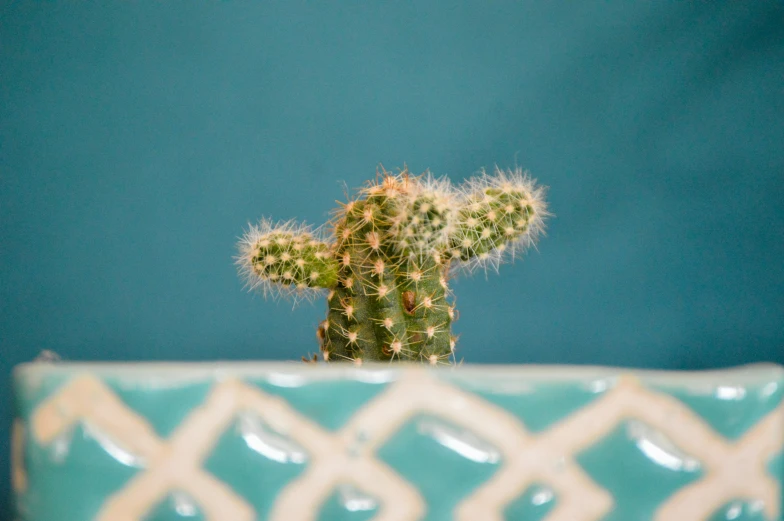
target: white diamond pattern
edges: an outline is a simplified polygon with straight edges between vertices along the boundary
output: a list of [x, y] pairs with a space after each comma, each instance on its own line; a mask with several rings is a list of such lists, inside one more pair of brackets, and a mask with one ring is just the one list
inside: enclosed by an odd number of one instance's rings
[[341, 430], [331, 433], [292, 408], [286, 401], [235, 379], [218, 381], [204, 403], [194, 409], [166, 440], [160, 439], [146, 419], [128, 407], [97, 377], [90, 375], [77, 376], [38, 406], [31, 419], [31, 432], [39, 444], [48, 445], [80, 421], [104, 435], [145, 463], [144, 468], [102, 506], [97, 521], [140, 521], [170, 493], [180, 490], [195, 500], [208, 520], [254, 521], [257, 517], [252, 507], [225, 484], [202, 469], [202, 463], [237, 414], [251, 411], [276, 431], [291, 438], [309, 453], [309, 464], [303, 473], [280, 492], [269, 516], [270, 521], [314, 521], [327, 498], [339, 485], [350, 484], [379, 500], [381, 506], [372, 521], [414, 521], [424, 518], [427, 506], [417, 489], [374, 455], [412, 417], [425, 413], [462, 427], [496, 447], [502, 455], [501, 467], [493, 476], [457, 505], [453, 517], [458, 521], [504, 521], [503, 510], [534, 483], [545, 483], [554, 490], [558, 500], [545, 521], [598, 521], [614, 507], [611, 494], [597, 485], [574, 461], [574, 456], [599, 441], [625, 420], [636, 419], [665, 434], [681, 450], [700, 461], [704, 471], [702, 478], [674, 493], [655, 513], [655, 521], [688, 520], [703, 521], [731, 499], [746, 498], [762, 501], [768, 518], [777, 520], [782, 507], [779, 482], [766, 472], [766, 463], [784, 448], [784, 403], [749, 430], [742, 439], [730, 443], [691, 410], [671, 396], [644, 388], [635, 377], [623, 377], [603, 396], [535, 436], [515, 416], [473, 394], [441, 380], [426, 370], [408, 369], [384, 391], [362, 406]]

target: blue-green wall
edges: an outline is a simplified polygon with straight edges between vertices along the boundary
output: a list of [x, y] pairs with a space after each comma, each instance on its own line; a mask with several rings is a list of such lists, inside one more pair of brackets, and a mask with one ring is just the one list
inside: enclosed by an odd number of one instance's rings
[[[232, 263], [235, 240], [247, 223], [265, 215], [322, 223], [346, 184], [353, 188], [374, 174], [377, 163], [463, 178], [484, 166], [524, 166], [549, 187], [554, 218], [538, 252], [494, 275], [462, 279], [455, 285], [460, 311], [461, 354], [470, 362], [596, 363], [664, 368], [702, 368], [784, 358], [784, 5], [780, 2], [369, 2], [0, 2], [0, 375], [48, 348], [69, 359], [150, 359], [293, 358], [315, 347], [314, 325], [324, 313], [324, 304], [292, 308], [243, 293]], [[6, 477], [10, 399], [0, 401], [0, 476]], [[11, 389], [3, 375], [1, 394]]]

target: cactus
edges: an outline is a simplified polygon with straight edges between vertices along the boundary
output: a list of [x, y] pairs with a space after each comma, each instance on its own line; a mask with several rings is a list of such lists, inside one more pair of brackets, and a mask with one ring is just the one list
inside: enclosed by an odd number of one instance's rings
[[292, 222], [276, 223], [265, 219], [244, 234], [236, 261], [250, 289], [260, 288], [265, 295], [309, 298], [327, 292], [328, 314], [317, 330], [321, 355], [324, 361], [421, 361], [435, 365], [455, 362], [455, 339], [450, 328], [457, 316], [448, 282], [458, 269], [494, 268], [534, 244], [543, 230], [547, 212], [543, 188], [521, 170], [497, 171], [492, 175], [483, 172], [456, 188], [447, 179], [425, 174], [413, 177], [406, 169], [394, 175], [382, 169], [375, 182], [370, 182], [352, 199], [335, 211], [330, 224], [318, 229]]

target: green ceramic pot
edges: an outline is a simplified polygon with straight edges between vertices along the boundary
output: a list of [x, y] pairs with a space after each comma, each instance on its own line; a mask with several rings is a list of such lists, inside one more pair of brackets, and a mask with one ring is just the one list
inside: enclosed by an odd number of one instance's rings
[[17, 521], [154, 521], [171, 520], [250, 521], [368, 520], [383, 521], [446, 520], [475, 521], [626, 521], [781, 520], [784, 437], [784, 368], [763, 364], [714, 372], [649, 372], [587, 367], [481, 366], [435, 369], [401, 365], [353, 366], [251, 362], [245, 363], [89, 364], [37, 362], [18, 367], [15, 374], [15, 419], [13, 429], [13, 476]]

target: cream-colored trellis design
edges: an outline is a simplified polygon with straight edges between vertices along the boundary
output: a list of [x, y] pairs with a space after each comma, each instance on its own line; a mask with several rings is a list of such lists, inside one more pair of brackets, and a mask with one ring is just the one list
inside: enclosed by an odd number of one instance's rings
[[740, 498], [762, 500], [769, 519], [777, 519], [781, 508], [778, 482], [766, 472], [766, 462], [784, 447], [784, 402], [736, 442], [728, 442], [682, 403], [668, 395], [647, 390], [634, 377], [623, 377], [605, 395], [536, 436], [528, 432], [517, 418], [498, 407], [437, 378], [425, 370], [402, 371], [400, 379], [360, 409], [340, 431], [330, 433], [296, 411], [283, 400], [234, 379], [217, 382], [204, 404], [194, 409], [167, 441], [159, 438], [147, 421], [122, 403], [97, 377], [86, 375], [75, 378], [37, 408], [32, 418], [32, 433], [40, 444], [48, 444], [79, 422], [84, 422], [145, 462], [145, 468], [103, 505], [97, 521], [139, 521], [172, 491], [184, 491], [199, 504], [208, 520], [254, 521], [256, 515], [251, 506], [224, 484], [203, 470], [200, 466], [237, 413], [252, 412], [278, 432], [291, 438], [309, 452], [308, 468], [279, 494], [270, 513], [271, 521], [313, 521], [329, 494], [339, 485], [349, 483], [378, 499], [382, 505], [373, 521], [412, 521], [423, 518], [427, 506], [417, 489], [375, 457], [375, 452], [415, 415], [426, 413], [465, 428], [495, 446], [503, 456], [502, 466], [492, 477], [456, 506], [455, 520], [504, 521], [503, 509], [534, 483], [547, 483], [559, 498], [546, 521], [596, 521], [613, 508], [613, 497], [599, 486], [574, 462], [573, 456], [600, 440], [625, 419], [636, 419], [666, 434], [679, 448], [699, 459], [704, 470], [702, 479], [679, 490], [657, 509], [655, 521], [703, 521], [729, 500]]
[[25, 429], [23, 421], [17, 418], [13, 421], [12, 432], [11, 473], [12, 487], [15, 493], [20, 494], [24, 493], [27, 488], [27, 477], [24, 462], [25, 440]]

